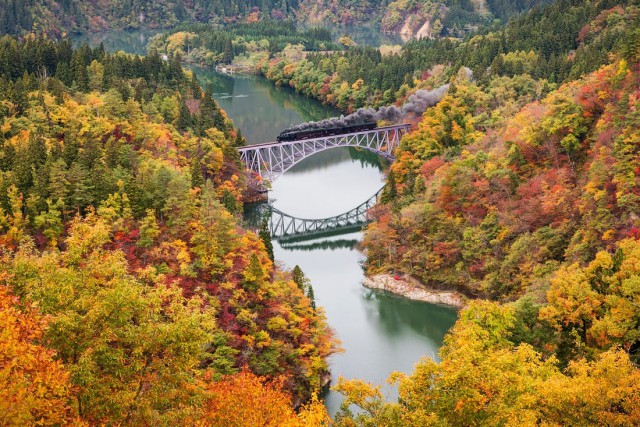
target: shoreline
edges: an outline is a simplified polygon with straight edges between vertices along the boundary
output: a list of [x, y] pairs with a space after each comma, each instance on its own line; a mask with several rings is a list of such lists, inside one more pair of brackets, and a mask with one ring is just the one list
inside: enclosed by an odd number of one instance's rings
[[251, 66], [243, 64], [232, 63], [227, 65], [219, 64], [212, 68], [219, 73], [230, 75], [237, 75], [235, 74], [244, 75], [259, 75], [259, 73], [254, 66]]
[[363, 284], [365, 288], [384, 290], [389, 292], [412, 300], [451, 306], [460, 309], [466, 305], [466, 298], [460, 293], [448, 291], [442, 291], [431, 289], [419, 283], [414, 279], [409, 279], [404, 276], [394, 276], [387, 274], [379, 274], [371, 277], [365, 277]]

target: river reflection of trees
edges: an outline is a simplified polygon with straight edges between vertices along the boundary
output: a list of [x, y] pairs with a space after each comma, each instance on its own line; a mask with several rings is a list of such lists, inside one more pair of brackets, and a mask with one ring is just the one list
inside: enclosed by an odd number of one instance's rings
[[280, 132], [291, 125], [311, 121], [315, 121], [334, 116], [340, 115], [339, 111], [323, 105], [318, 101], [295, 93], [290, 87], [277, 87], [265, 78], [257, 76], [226, 75], [209, 68], [190, 66], [189, 68], [195, 71], [202, 86], [211, 90], [222, 109], [226, 111], [237, 127], [241, 129], [249, 144], [273, 141]]
[[[377, 323], [380, 329], [391, 335], [400, 333], [407, 325], [418, 334], [427, 337], [437, 343], [441, 343], [447, 330], [455, 321], [457, 317], [457, 312], [446, 306], [429, 304], [420, 304], [381, 290], [365, 290], [364, 295], [365, 300], [376, 304], [368, 304], [367, 316], [373, 322]], [[425, 318], [429, 318], [429, 322], [425, 322]]]
[[217, 73], [211, 69], [194, 66], [188, 67], [197, 74], [198, 80], [202, 87], [209, 90], [213, 93], [214, 97], [229, 96], [233, 96], [236, 78]]
[[126, 51], [124, 52], [141, 55], [146, 55], [147, 51], [147, 45], [151, 37], [160, 32], [159, 30], [145, 30], [127, 31], [122, 30], [118, 31], [113, 31], [75, 35], [70, 37], [75, 44], [87, 44], [92, 47], [99, 46], [102, 42], [106, 51], [111, 52]]
[[380, 169], [384, 169], [388, 165], [388, 161], [380, 157], [374, 153], [365, 149], [350, 147], [341, 147], [320, 152], [309, 157], [297, 164], [287, 171], [288, 174], [305, 173], [311, 171], [325, 169], [339, 162], [345, 162], [350, 161], [355, 162], [359, 162], [362, 167], [372, 167]]
[[[350, 249], [355, 249], [359, 241], [356, 239], [340, 239], [336, 240], [329, 240], [313, 241], [309, 243], [296, 243], [280, 242], [280, 246], [287, 251], [306, 251], [327, 250]], [[352, 234], [354, 231], [348, 231], [343, 234]]]

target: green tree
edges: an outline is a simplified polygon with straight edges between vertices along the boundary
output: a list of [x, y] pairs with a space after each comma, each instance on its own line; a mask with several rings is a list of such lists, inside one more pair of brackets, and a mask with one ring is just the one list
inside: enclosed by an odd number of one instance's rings
[[304, 291], [306, 290], [306, 284], [307, 280], [305, 275], [301, 268], [297, 265], [293, 268], [292, 273], [292, 279], [301, 290]]
[[315, 296], [312, 284], [309, 282], [307, 285], [307, 289], [306, 296], [309, 298], [311, 306], [312, 307], [314, 311], [316, 308]]
[[191, 188], [203, 188], [205, 183], [202, 170], [203, 170], [202, 163], [200, 155], [197, 150], [192, 154], [190, 166], [191, 176]]
[[40, 228], [47, 239], [50, 246], [55, 247], [64, 229], [64, 224], [62, 220], [62, 211], [64, 204], [59, 198], [54, 204], [49, 198], [47, 201], [48, 210], [40, 213], [40, 215], [36, 216], [34, 222], [36, 227]]
[[258, 257], [255, 253], [251, 253], [249, 260], [249, 263], [243, 274], [243, 286], [248, 290], [252, 291], [256, 291], [260, 286], [265, 275], [263, 268]]
[[381, 202], [386, 204], [387, 203], [391, 203], [395, 201], [397, 197], [397, 186], [393, 170], [390, 170], [387, 179], [384, 190], [381, 196]]
[[259, 232], [259, 236], [262, 241], [264, 245], [270, 260], [274, 263], [274, 255], [273, 246], [271, 238], [271, 233], [269, 229], [269, 220], [266, 216], [265, 218], [263, 218]]
[[72, 67], [73, 79], [77, 87], [80, 91], [85, 92], [89, 91], [90, 87], [90, 80], [85, 59], [81, 51], [77, 50], [74, 54], [72, 61]]
[[137, 243], [138, 246], [145, 248], [151, 247], [154, 243], [155, 239], [160, 235], [160, 229], [157, 223], [156, 218], [155, 211], [152, 209], [147, 209], [145, 217], [141, 221], [140, 226], [140, 230], [139, 239]]
[[180, 99], [179, 114], [176, 124], [176, 128], [182, 132], [186, 132], [192, 125], [192, 119], [191, 114], [189, 109], [185, 103], [184, 99]]

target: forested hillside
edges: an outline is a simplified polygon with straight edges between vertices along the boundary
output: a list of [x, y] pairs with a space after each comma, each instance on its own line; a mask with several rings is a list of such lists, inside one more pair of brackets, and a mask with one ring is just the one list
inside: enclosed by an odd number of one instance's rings
[[280, 21], [271, 20], [253, 23], [230, 24], [224, 27], [216, 28], [203, 24], [183, 24], [168, 32], [155, 35], [149, 42], [148, 49], [167, 54], [179, 55], [185, 62], [211, 66], [218, 64], [247, 63], [250, 69], [255, 69], [256, 62], [268, 59], [270, 55], [287, 51], [295, 52], [300, 50], [311, 51], [340, 50], [342, 46], [332, 42], [331, 30], [323, 28], [313, 28], [302, 31], [297, 29], [296, 24], [292, 21]]
[[[322, 312], [307, 295], [310, 286], [300, 273], [295, 277], [274, 267], [269, 242], [240, 227], [236, 216], [240, 212], [247, 183], [235, 146], [243, 141], [208, 92], [203, 93], [192, 76], [185, 74], [175, 57], [165, 61], [156, 55], [143, 58], [118, 54], [39, 39], [20, 42], [5, 35], [0, 42], [0, 309], [6, 330], [0, 343], [1, 425], [81, 423], [131, 425], [173, 425], [189, 420], [202, 426], [216, 419], [221, 426], [242, 419], [273, 417], [279, 424], [306, 425], [305, 417], [325, 418], [324, 408], [318, 403], [296, 415], [291, 403], [301, 404], [318, 391], [327, 371], [326, 359], [336, 348]], [[38, 378], [38, 392], [34, 392], [33, 378]], [[245, 412], [228, 409], [245, 405]]]
[[242, 20], [275, 19], [291, 18], [298, 5], [298, 0], [196, 0], [187, 2], [174, 0], [137, 0], [133, 1], [111, 0], [104, 2], [90, 2], [75, 0], [0, 0], [0, 34], [7, 34], [21, 35], [32, 31], [56, 35], [73, 32], [96, 31], [112, 28], [126, 29], [147, 28], [167, 28], [182, 22], [226, 23]]
[[[310, 54], [301, 59], [281, 54], [258, 64], [263, 74], [278, 85], [287, 85], [302, 93], [349, 112], [365, 106], [381, 106], [401, 102], [418, 89], [432, 89], [448, 82], [462, 66], [471, 69], [475, 80], [484, 88], [508, 84], [512, 89], [492, 90], [492, 96], [502, 97], [503, 94], [509, 99], [541, 90], [548, 91], [554, 84], [572, 80], [609, 62], [609, 53], [616, 48], [625, 32], [639, 17], [636, 7], [621, 9], [615, 5], [633, 4], [627, 1], [584, 2], [578, 0], [561, 0], [544, 8], [534, 10], [513, 20], [503, 28], [484, 28], [467, 40], [417, 40], [404, 45], [400, 51], [381, 50], [367, 47], [352, 47], [343, 52]], [[504, 90], [513, 90], [513, 85], [519, 86], [515, 94]]]
[[[452, 77], [450, 90], [439, 104], [425, 112], [416, 132], [404, 139], [392, 169], [386, 198], [392, 201], [365, 239], [371, 271], [396, 268], [419, 277], [426, 282], [457, 288], [471, 294], [507, 299], [541, 289], [562, 262], [587, 262], [600, 249], [612, 249], [615, 242], [632, 233], [636, 223], [635, 183], [630, 174], [637, 159], [621, 141], [637, 130], [635, 119], [630, 115], [635, 83], [633, 52], [640, 10], [635, 6], [617, 7], [600, 12], [581, 28], [579, 38], [586, 40], [561, 67], [564, 81], [607, 60], [596, 59], [603, 44], [626, 58], [549, 93], [549, 82], [534, 78], [542, 71], [526, 61], [520, 64], [520, 72], [507, 71], [504, 60], [499, 67], [495, 58], [487, 73], [475, 80], [461, 74]], [[589, 16], [587, 7], [576, 5], [563, 16]], [[527, 17], [519, 21], [533, 33], [537, 25]], [[543, 54], [542, 50], [519, 56], [532, 59]], [[506, 36], [517, 33], [515, 26], [508, 26]], [[553, 13], [566, 1], [545, 9]], [[535, 46], [540, 39], [532, 38], [524, 42]], [[597, 9], [605, 6], [606, 1], [588, 7]], [[394, 249], [389, 251], [389, 241], [395, 241]], [[508, 59], [512, 53], [494, 57]], [[417, 231], [428, 226], [431, 233]], [[546, 22], [543, 12], [537, 22]], [[616, 195], [607, 201], [605, 194]], [[472, 55], [468, 60], [474, 67]]]
[[300, 23], [315, 25], [372, 25], [386, 31], [400, 33], [408, 37], [463, 36], [478, 25], [488, 23], [497, 18], [506, 22], [511, 16], [547, 2], [547, 0], [521, 0], [508, 2], [493, 0], [405, 0], [395, 1], [347, 0], [322, 1], [300, 0], [197, 0], [186, 2], [174, 0], [152, 0], [89, 2], [74, 0], [0, 0], [0, 33], [21, 35], [32, 31], [56, 35], [72, 32], [98, 31], [106, 29], [169, 28], [179, 23], [196, 22], [211, 24], [219, 24], [239, 22], [253, 22], [270, 19], [279, 20], [294, 19]]
[[[567, 82], [549, 92], [524, 94], [537, 83], [526, 73], [477, 80], [470, 79], [468, 73], [456, 73], [444, 99], [424, 113], [416, 131], [404, 138], [388, 177], [382, 205], [376, 207], [374, 223], [367, 228], [364, 243], [369, 274], [393, 272], [397, 277], [412, 276], [432, 288], [454, 289], [485, 301], [470, 301], [446, 339], [438, 363], [425, 358], [410, 376], [394, 375], [400, 394], [397, 402], [385, 402], [378, 389], [360, 381], [341, 380], [337, 388], [348, 398], [336, 418], [336, 425], [440, 426], [445, 425], [636, 425], [640, 419], [639, 352], [640, 286], [640, 222], [638, 211], [640, 192], [640, 120], [640, 28], [635, 5], [600, 2], [603, 10], [580, 31], [580, 39], [608, 39], [612, 47], [609, 63], [577, 80], [566, 74]], [[511, 105], [496, 101], [504, 95]]]
[[323, 0], [319, 1], [301, 0], [297, 16], [300, 21], [315, 24], [326, 24], [351, 25], [365, 23], [372, 23], [379, 26], [384, 31], [398, 33], [406, 37], [433, 38], [440, 36], [449, 36], [458, 37], [463, 36], [480, 25], [489, 23], [496, 18], [506, 22], [513, 16], [539, 5], [549, 3], [549, 0], [522, 0], [512, 1], [490, 0], [387, 0], [380, 1], [364, 0]]
[[532, 102], [498, 128], [483, 130], [482, 122], [490, 110], [491, 96], [473, 82], [459, 78], [440, 103], [426, 112], [417, 131], [402, 141], [398, 161], [392, 166], [387, 208], [379, 211], [380, 221], [367, 232], [368, 264], [371, 271], [398, 269], [414, 275], [431, 284], [455, 288], [479, 296], [506, 299], [546, 289], [549, 278], [565, 262], [587, 262], [600, 249], [613, 250], [617, 241], [635, 233], [638, 190], [635, 175], [636, 157], [632, 141], [637, 131], [633, 97], [637, 82], [628, 63], [623, 61], [602, 69], [582, 80], [567, 84], [538, 101]]

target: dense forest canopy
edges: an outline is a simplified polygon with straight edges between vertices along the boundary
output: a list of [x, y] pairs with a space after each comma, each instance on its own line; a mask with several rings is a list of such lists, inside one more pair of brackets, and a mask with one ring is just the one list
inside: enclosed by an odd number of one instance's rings
[[333, 42], [331, 33], [327, 28], [316, 27], [303, 30], [299, 30], [294, 21], [281, 21], [270, 20], [253, 23], [242, 23], [216, 27], [205, 24], [198, 24], [180, 25], [168, 32], [153, 36], [148, 45], [149, 51], [163, 52], [168, 54], [179, 55], [185, 62], [203, 65], [229, 64], [233, 62], [237, 63], [242, 60], [254, 62], [256, 57], [268, 58], [269, 55], [292, 49], [292, 46], [308, 51], [340, 50], [342, 46]]
[[252, 14], [279, 19], [291, 18], [298, 5], [297, 0], [196, 0], [187, 2], [172, 0], [136, 0], [132, 1], [112, 0], [104, 2], [88, 2], [76, 0], [1, 0], [0, 5], [0, 32], [16, 35], [21, 35], [32, 31], [58, 35], [71, 32], [97, 31], [112, 28], [126, 29], [143, 28], [167, 28], [183, 22], [196, 22], [219, 23], [231, 22], [248, 17]]
[[[608, 63], [610, 53], [620, 50], [625, 31], [637, 25], [638, 9], [629, 1], [610, 1], [584, 2], [576, 0], [559, 0], [553, 4], [533, 10], [511, 21], [505, 26], [486, 26], [463, 40], [444, 39], [411, 41], [398, 50], [387, 50], [368, 47], [354, 46], [342, 51], [311, 53], [302, 57], [293, 57], [285, 52], [257, 62], [261, 72], [278, 85], [287, 85], [302, 93], [349, 112], [365, 106], [379, 107], [404, 100], [417, 89], [429, 89], [446, 83], [463, 67], [469, 68], [478, 84], [484, 87], [494, 85], [499, 78], [536, 80], [545, 92], [556, 84], [573, 80]], [[535, 89], [530, 85], [518, 89], [518, 96]]]
[[[637, 425], [640, 421], [640, 147], [640, 9], [634, 0], [481, 1], [445, 0], [279, 2], [192, 1], [89, 2], [42, 0], [2, 0], [0, 30], [23, 38], [0, 37], [0, 321], [4, 332], [0, 345], [0, 424], [97, 425], [329, 425], [328, 415], [316, 397], [328, 373], [327, 357], [338, 349], [321, 307], [314, 305], [312, 285], [298, 266], [291, 273], [278, 268], [266, 228], [257, 233], [243, 229], [239, 217], [257, 182], [241, 165], [236, 148], [244, 143], [242, 136], [193, 74], [182, 70], [183, 59], [213, 64], [243, 60], [274, 82], [349, 112], [361, 107], [400, 106], [419, 91], [443, 88], [439, 101], [422, 113], [404, 116], [414, 128], [402, 141], [362, 243], [367, 273], [410, 277], [432, 288], [458, 291], [470, 298], [440, 350], [441, 362], [423, 359], [411, 375], [393, 374], [400, 398], [387, 403], [376, 386], [342, 378], [335, 388], [347, 397], [333, 423], [338, 426], [555, 425]], [[141, 57], [55, 41], [36, 35], [113, 28], [161, 27], [181, 25], [151, 40], [149, 56]], [[292, 19], [349, 24], [371, 21], [391, 30], [425, 31], [426, 37], [399, 48], [360, 48], [344, 37], [338, 50], [326, 29], [297, 30]]]
[[[451, 87], [439, 104], [425, 112], [416, 132], [404, 139], [391, 172], [394, 189], [387, 188], [386, 200], [393, 199], [394, 212], [411, 206], [421, 213], [412, 219], [429, 223], [433, 233], [418, 233], [421, 237], [400, 233], [391, 222], [395, 215], [383, 215], [385, 226], [396, 230], [394, 234], [410, 252], [383, 250], [373, 243], [368, 261], [371, 269], [385, 268], [373, 253], [400, 261], [401, 268], [430, 282], [459, 286], [463, 291], [505, 299], [528, 293], [529, 287], [542, 285], [556, 269], [555, 263], [570, 261], [586, 262], [600, 249], [612, 249], [615, 242], [632, 232], [635, 226], [635, 185], [630, 177], [614, 176], [638, 161], [620, 139], [635, 131], [636, 124], [624, 103], [633, 92], [635, 59], [640, 10], [632, 5], [604, 9], [610, 2], [596, 2], [586, 5], [564, 0], [514, 21], [499, 35], [476, 36], [468, 42], [478, 48], [487, 38], [508, 40], [516, 34], [532, 35], [551, 22], [546, 13], [555, 17], [559, 7], [565, 7], [567, 18], [582, 16], [584, 21], [575, 23], [578, 43], [577, 49], [570, 49], [574, 42], [546, 53], [550, 57], [564, 58], [560, 73], [548, 68], [546, 80], [542, 69], [534, 67], [545, 56], [545, 36], [527, 38], [525, 43], [533, 47], [530, 54], [520, 56], [519, 70], [506, 66], [507, 60], [520, 50], [497, 55], [484, 73], [474, 73], [472, 80], [460, 72], [450, 79]], [[604, 185], [616, 196], [603, 206], [588, 200], [592, 185]], [[414, 265], [418, 253], [426, 254], [426, 263], [435, 262], [438, 268]], [[474, 66], [474, 55], [450, 64], [452, 71], [462, 65]], [[561, 74], [567, 83], [556, 89], [549, 79]], [[609, 178], [594, 175], [605, 163], [608, 167]], [[604, 66], [615, 52], [620, 59], [616, 64]], [[594, 148], [594, 143], [611, 145], [606, 149]], [[523, 47], [516, 40], [506, 46]], [[554, 203], [546, 197], [558, 197]]]
[[[178, 57], [161, 58], [158, 54], [145, 57], [108, 53], [101, 49], [38, 38], [19, 41], [7, 36], [0, 39], [0, 222], [1, 308], [8, 327], [18, 331], [14, 341], [0, 343], [3, 360], [2, 388], [12, 399], [3, 399], [2, 424], [71, 422], [169, 425], [188, 418], [198, 423], [256, 396], [264, 396], [266, 406], [276, 405], [277, 415], [256, 412], [257, 421], [269, 415], [299, 426], [306, 415], [323, 421], [327, 413], [317, 401], [297, 415], [292, 409], [318, 392], [327, 372], [326, 358], [337, 346], [320, 308], [315, 308], [311, 286], [300, 271], [295, 277], [275, 267], [268, 237], [241, 229], [238, 217], [247, 193], [247, 179], [235, 148], [243, 139], [208, 92], [203, 92], [192, 74], [184, 73]], [[34, 401], [23, 393], [30, 377], [46, 374], [42, 381], [52, 399]], [[43, 363], [23, 359], [20, 345], [42, 358]], [[223, 391], [231, 394], [223, 401], [216, 397]]]
[[[476, 71], [476, 80], [455, 69], [468, 61], [436, 63], [441, 67], [451, 66], [448, 91], [441, 101], [421, 115], [417, 130], [404, 138], [388, 176], [386, 189], [363, 240], [369, 274], [392, 272], [398, 276], [408, 275], [433, 288], [454, 289], [480, 300], [466, 306], [440, 352], [442, 362], [421, 361], [412, 375], [394, 375], [400, 391], [398, 402], [385, 402], [378, 388], [356, 380], [341, 380], [337, 388], [348, 397], [335, 421], [338, 426], [511, 425], [635, 425], [640, 418], [639, 356], [640, 338], [639, 238], [638, 199], [640, 193], [638, 105], [640, 81], [640, 30], [637, 5], [625, 1], [579, 2], [560, 1], [514, 20], [502, 32], [488, 31], [463, 43], [477, 48], [492, 38], [508, 49], [533, 48], [531, 57], [562, 58], [564, 72], [523, 67], [500, 72], [511, 54], [498, 51], [504, 61]], [[558, 11], [563, 9], [566, 27], [577, 33], [562, 30]], [[488, 63], [492, 56], [483, 51], [467, 59], [484, 58]], [[562, 85], [549, 84], [561, 76]]]
[[[549, 0], [488, 1], [454, 0], [409, 0], [389, 1], [353, 0], [316, 1], [308, 0], [195, 0], [187, 2], [172, 0], [150, 0], [89, 2], [73, 0], [0, 0], [0, 33], [19, 35], [31, 32], [53, 34], [59, 36], [63, 33], [93, 31], [108, 29], [168, 28], [180, 23], [192, 22], [221, 24], [239, 22], [254, 22], [266, 19], [282, 20], [293, 19], [300, 23], [311, 25], [325, 24], [381, 26], [385, 31], [402, 32], [420, 36], [460, 36], [482, 24], [489, 23], [495, 18], [505, 21], [517, 14], [544, 3]], [[420, 33], [418, 26], [430, 27], [428, 34]]]

